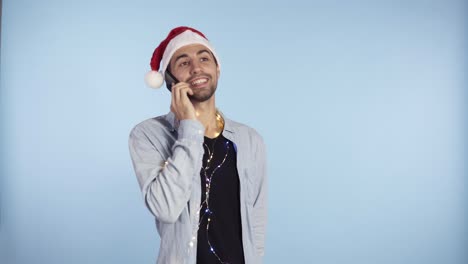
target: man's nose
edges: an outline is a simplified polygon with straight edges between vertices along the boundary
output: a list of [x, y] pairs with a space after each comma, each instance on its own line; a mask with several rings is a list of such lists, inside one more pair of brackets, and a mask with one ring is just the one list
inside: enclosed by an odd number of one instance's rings
[[191, 69], [191, 74], [197, 74], [201, 72], [200, 63], [198, 60], [193, 60], [192, 64], [190, 65], [192, 66]]

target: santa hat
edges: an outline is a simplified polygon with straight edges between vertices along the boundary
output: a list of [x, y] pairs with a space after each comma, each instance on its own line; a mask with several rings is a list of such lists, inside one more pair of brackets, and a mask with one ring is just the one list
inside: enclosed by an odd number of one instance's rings
[[194, 28], [186, 27], [178, 27], [171, 30], [166, 38], [159, 45], [155, 50], [152, 56], [150, 63], [151, 69], [145, 76], [145, 81], [148, 86], [152, 88], [159, 88], [163, 85], [165, 71], [174, 53], [181, 47], [192, 44], [200, 44], [206, 46], [212, 53], [219, 65], [219, 60], [214, 49], [204, 34]]

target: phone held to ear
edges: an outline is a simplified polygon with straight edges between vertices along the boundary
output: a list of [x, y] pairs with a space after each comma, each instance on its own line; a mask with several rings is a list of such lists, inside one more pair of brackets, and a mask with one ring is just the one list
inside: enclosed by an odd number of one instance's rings
[[170, 71], [166, 70], [165, 73], [165, 80], [167, 89], [172, 92], [172, 85], [175, 84], [179, 83], [179, 80], [170, 73]]

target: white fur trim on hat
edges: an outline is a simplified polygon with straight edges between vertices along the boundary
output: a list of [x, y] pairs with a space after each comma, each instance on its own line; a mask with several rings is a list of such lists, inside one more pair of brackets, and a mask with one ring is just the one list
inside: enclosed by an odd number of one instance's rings
[[193, 44], [200, 44], [206, 46], [213, 54], [217, 61], [219, 67], [219, 60], [217, 55], [214, 49], [207, 39], [204, 38], [198, 34], [190, 30], [187, 30], [172, 39], [167, 46], [164, 52], [162, 57], [160, 70], [163, 76], [165, 73], [166, 69], [169, 64], [172, 57], [175, 52], [182, 47]]

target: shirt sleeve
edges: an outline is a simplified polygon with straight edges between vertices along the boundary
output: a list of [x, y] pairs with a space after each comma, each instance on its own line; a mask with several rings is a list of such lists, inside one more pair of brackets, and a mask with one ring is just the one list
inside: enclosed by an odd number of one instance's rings
[[193, 177], [199, 174], [195, 173], [200, 169], [203, 155], [203, 147], [204, 127], [199, 121], [193, 120], [181, 120], [178, 128], [177, 139], [170, 149], [170, 156], [166, 159], [164, 153], [167, 153], [167, 146], [162, 145], [163, 140], [158, 140], [158, 137], [165, 137], [168, 132], [162, 129], [149, 131], [137, 125], [131, 132], [129, 139], [129, 150], [135, 172], [147, 207], [150, 211], [159, 221], [167, 223], [174, 223], [179, 217], [182, 211], [190, 198], [192, 187]]
[[256, 174], [259, 179], [257, 194], [253, 206], [253, 220], [254, 238], [256, 242], [256, 251], [260, 256], [264, 256], [265, 244], [265, 240], [267, 220], [268, 183], [267, 170], [267, 165], [266, 148], [262, 138], [259, 135], [257, 150], [255, 155], [258, 159], [257, 168]]

